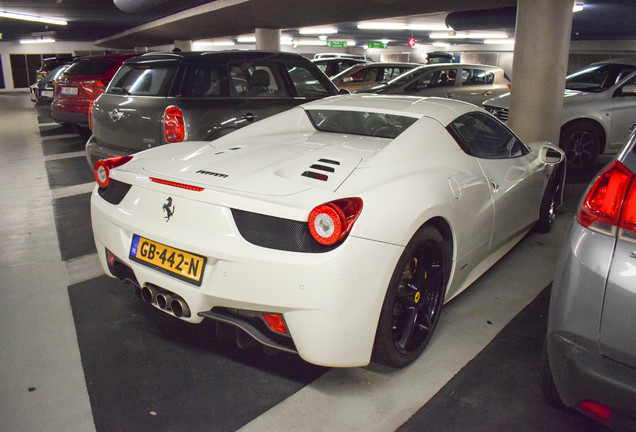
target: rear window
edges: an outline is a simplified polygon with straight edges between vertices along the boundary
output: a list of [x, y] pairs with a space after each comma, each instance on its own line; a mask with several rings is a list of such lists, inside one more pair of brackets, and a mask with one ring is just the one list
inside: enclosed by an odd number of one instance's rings
[[306, 110], [307, 113], [315, 128], [320, 131], [341, 133], [394, 139], [417, 121], [417, 118], [410, 117], [391, 114], [367, 112], [336, 110]]
[[111, 82], [106, 92], [110, 94], [119, 94], [141, 96], [167, 96], [177, 67], [176, 65], [152, 65], [142, 64], [136, 65], [122, 65]]
[[108, 59], [86, 59], [84, 60], [79, 60], [74, 63], [66, 70], [65, 74], [78, 76], [83, 75], [100, 75], [106, 72], [111, 68], [115, 66], [114, 62]]

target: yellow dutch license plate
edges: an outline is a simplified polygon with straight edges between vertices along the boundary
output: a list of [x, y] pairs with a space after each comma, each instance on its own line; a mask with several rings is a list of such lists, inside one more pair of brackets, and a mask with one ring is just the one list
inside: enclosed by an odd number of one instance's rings
[[129, 258], [134, 261], [163, 272], [184, 281], [200, 286], [202, 281], [203, 271], [206, 261], [205, 257], [168, 246], [134, 234], [129, 257]]

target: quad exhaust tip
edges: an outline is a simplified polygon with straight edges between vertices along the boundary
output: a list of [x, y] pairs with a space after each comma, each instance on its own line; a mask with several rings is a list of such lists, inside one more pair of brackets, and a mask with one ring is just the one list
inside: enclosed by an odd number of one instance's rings
[[155, 287], [151, 285], [146, 285], [140, 290], [141, 299], [148, 304], [154, 304], [159, 308], [166, 311], [171, 311], [175, 316], [180, 318], [185, 317], [189, 317], [191, 314], [190, 310], [185, 300], [173, 294], [166, 291], [160, 291]]

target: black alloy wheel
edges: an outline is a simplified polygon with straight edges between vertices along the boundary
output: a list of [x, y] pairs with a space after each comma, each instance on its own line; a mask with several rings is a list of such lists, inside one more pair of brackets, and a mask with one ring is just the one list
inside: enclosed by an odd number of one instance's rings
[[419, 230], [406, 247], [395, 269], [384, 301], [376, 335], [374, 350], [374, 360], [392, 367], [403, 367], [414, 361], [423, 351], [429, 342], [438, 322], [444, 299], [450, 266], [450, 255], [449, 248], [438, 230], [430, 226], [424, 226]]
[[601, 145], [597, 130], [590, 124], [578, 122], [568, 125], [564, 127], [561, 134], [560, 145], [566, 155], [567, 164], [568, 168], [574, 171], [579, 171], [589, 166], [593, 163], [600, 151]]

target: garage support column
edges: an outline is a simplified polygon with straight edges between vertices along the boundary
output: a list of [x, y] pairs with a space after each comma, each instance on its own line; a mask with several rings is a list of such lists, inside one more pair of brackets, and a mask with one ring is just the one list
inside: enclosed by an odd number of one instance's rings
[[515, 43], [513, 59], [513, 72], [508, 124], [525, 143], [537, 141], [548, 141], [557, 144], [559, 140], [560, 122], [563, 105], [563, 98], [571, 38], [573, 0], [518, 0], [517, 5]]
[[280, 51], [280, 29], [272, 29], [258, 28], [255, 29], [256, 45], [256, 50]]
[[177, 49], [177, 48], [183, 52], [187, 52], [192, 51], [192, 41], [190, 40], [175, 40], [174, 43], [174, 48]]

